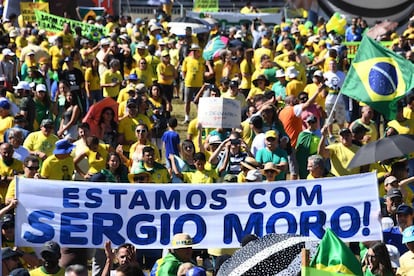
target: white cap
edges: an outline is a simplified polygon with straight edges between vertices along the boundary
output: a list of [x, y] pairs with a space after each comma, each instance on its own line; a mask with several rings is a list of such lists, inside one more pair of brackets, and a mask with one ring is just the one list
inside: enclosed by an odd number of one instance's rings
[[288, 67], [286, 70], [286, 74], [288, 77], [289, 78], [296, 78], [299, 74], [299, 72], [294, 68], [296, 67], [290, 66], [292, 67]]
[[17, 85], [18, 86], [13, 86], [14, 89], [17, 90], [21, 89], [26, 90], [31, 90], [30, 85], [28, 82], [24, 81], [20, 81]]
[[8, 55], [9, 56], [13, 56], [16, 54], [9, 49], [10, 48], [6, 48], [2, 50], [2, 55], [4, 56]]
[[36, 92], [43, 91], [47, 91], [47, 89], [45, 85], [43, 84], [37, 84], [36, 88]]
[[218, 135], [214, 135], [210, 137], [208, 142], [210, 143], [208, 144], [220, 144], [222, 142], [220, 137]]
[[262, 181], [263, 178], [261, 172], [259, 170], [255, 169], [256, 170], [249, 170], [245, 179], [251, 181]]
[[100, 45], [110, 45], [110, 41], [111, 43], [110, 39], [106, 38], [104, 38], [100, 40]]
[[276, 71], [276, 78], [283, 77], [285, 77], [285, 73], [283, 69], [280, 69]]

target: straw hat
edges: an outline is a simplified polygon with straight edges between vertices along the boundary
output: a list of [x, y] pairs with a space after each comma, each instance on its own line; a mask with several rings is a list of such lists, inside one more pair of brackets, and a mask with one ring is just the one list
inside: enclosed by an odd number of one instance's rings
[[281, 170], [277, 168], [276, 164], [275, 164], [271, 162], [267, 162], [264, 166], [264, 167], [261, 171], [262, 174], [265, 175], [265, 171], [270, 170], [271, 170], [275, 171], [277, 175], [280, 174]]
[[179, 233], [174, 235], [171, 243], [171, 247], [172, 249], [189, 248], [194, 246], [193, 240], [192, 239], [190, 235], [186, 233]]

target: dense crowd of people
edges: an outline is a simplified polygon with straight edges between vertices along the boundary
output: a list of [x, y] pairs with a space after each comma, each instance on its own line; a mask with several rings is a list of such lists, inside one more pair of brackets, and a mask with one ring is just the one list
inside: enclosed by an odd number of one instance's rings
[[[87, 259], [93, 257], [93, 275], [143, 275], [140, 268], [153, 269], [152, 275], [204, 275], [202, 269], [192, 263], [192, 238], [183, 233], [174, 236], [169, 253], [162, 258], [159, 250], [137, 250], [130, 244], [121, 245], [114, 254], [109, 243], [101, 250], [62, 248], [55, 242], [46, 243], [38, 256], [32, 248], [14, 248], [14, 226], [13, 208], [17, 205], [15, 177], [53, 180], [128, 183], [177, 183], [260, 182], [342, 176], [377, 170], [383, 207], [384, 242], [395, 246], [397, 251], [378, 243], [364, 245], [368, 253], [361, 258], [367, 275], [410, 275], [414, 274], [413, 219], [411, 178], [414, 174], [414, 163], [409, 156], [351, 169], [347, 165], [361, 146], [387, 136], [399, 134], [414, 134], [414, 97], [411, 93], [399, 104], [396, 118], [383, 122], [384, 132], [380, 128], [380, 114], [367, 105], [342, 95], [340, 91], [350, 64], [343, 41], [360, 41], [369, 28], [363, 18], [353, 18], [343, 35], [326, 29], [326, 21], [322, 17], [311, 26], [303, 24], [303, 20], [283, 20], [272, 26], [266, 25], [259, 19], [223, 30], [215, 23], [208, 33], [195, 34], [189, 26], [182, 36], [169, 32], [170, 11], [167, 4], [165, 11], [157, 13], [153, 20], [110, 15], [87, 18], [86, 22], [105, 28], [109, 36], [100, 38], [88, 37], [77, 27], [73, 34], [69, 24], [64, 24], [62, 32], [54, 35], [37, 28], [35, 22], [18, 25], [16, 16], [11, 16], [0, 24], [2, 51], [0, 66], [0, 200], [3, 205], [2, 244], [2, 275], [7, 275], [20, 265], [30, 270], [30, 275], [65, 275], [87, 275]], [[201, 97], [220, 97], [240, 101], [242, 121], [238, 129], [204, 128], [190, 113]], [[376, 39], [393, 41], [391, 49], [414, 63], [414, 17], [406, 29], [401, 35], [391, 31]], [[197, 251], [199, 265], [214, 272], [226, 250]], [[204, 45], [218, 36], [225, 36], [229, 42], [226, 47], [203, 59]], [[184, 119], [178, 123], [174, 102], [184, 103]], [[87, 113], [99, 105], [97, 122], [86, 121]], [[185, 137], [176, 130], [179, 123], [188, 126]], [[390, 262], [390, 252], [403, 256]], [[28, 275], [20, 269], [14, 275]], [[115, 273], [113, 265], [114, 259], [118, 265]], [[248, 5], [249, 12], [257, 12]]]

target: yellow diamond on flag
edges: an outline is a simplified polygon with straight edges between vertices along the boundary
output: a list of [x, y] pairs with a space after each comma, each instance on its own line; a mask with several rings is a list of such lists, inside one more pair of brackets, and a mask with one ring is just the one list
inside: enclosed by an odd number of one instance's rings
[[391, 101], [396, 98], [404, 95], [406, 91], [406, 85], [404, 81], [403, 75], [396, 60], [388, 57], [378, 57], [358, 62], [354, 62], [352, 65], [360, 79], [368, 95], [373, 102], [384, 101]]

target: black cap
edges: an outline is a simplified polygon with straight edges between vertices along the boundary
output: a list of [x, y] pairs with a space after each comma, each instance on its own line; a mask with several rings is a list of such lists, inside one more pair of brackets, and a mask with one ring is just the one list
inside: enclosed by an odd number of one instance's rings
[[395, 188], [391, 188], [393, 189], [390, 189], [387, 193], [386, 197], [388, 198], [401, 197], [401, 198], [403, 197], [401, 192], [400, 189]]
[[73, 58], [69, 56], [67, 57], [65, 57], [64, 62], [68, 62], [73, 61]]
[[342, 136], [349, 134], [352, 134], [350, 129], [348, 128], [344, 128], [339, 131], [339, 135]]
[[126, 107], [127, 106], [128, 108], [128, 106], [133, 105], [137, 106], [137, 102], [136, 99], [135, 99], [132, 98], [128, 99]]
[[229, 86], [232, 87], [238, 87], [239, 86], [239, 82], [237, 80], [234, 80], [230, 81], [230, 82]]
[[43, 246], [40, 253], [43, 258], [46, 252], [51, 253], [51, 255], [49, 256], [53, 256], [57, 258], [58, 259], [61, 257], [60, 248], [59, 244], [53, 241], [47, 241]]
[[15, 251], [9, 247], [4, 247], [6, 248], [2, 248], [1, 251], [2, 256], [2, 260], [5, 260], [16, 256], [21, 257], [22, 255], [22, 254], [16, 251]]
[[359, 133], [365, 133], [369, 131], [370, 130], [366, 128], [366, 127], [361, 124], [357, 123], [355, 123], [352, 127], [352, 133], [356, 134]]
[[397, 214], [402, 214], [411, 215], [413, 214], [413, 210], [411, 206], [404, 204], [400, 204], [402, 205], [399, 205], [396, 211]]

